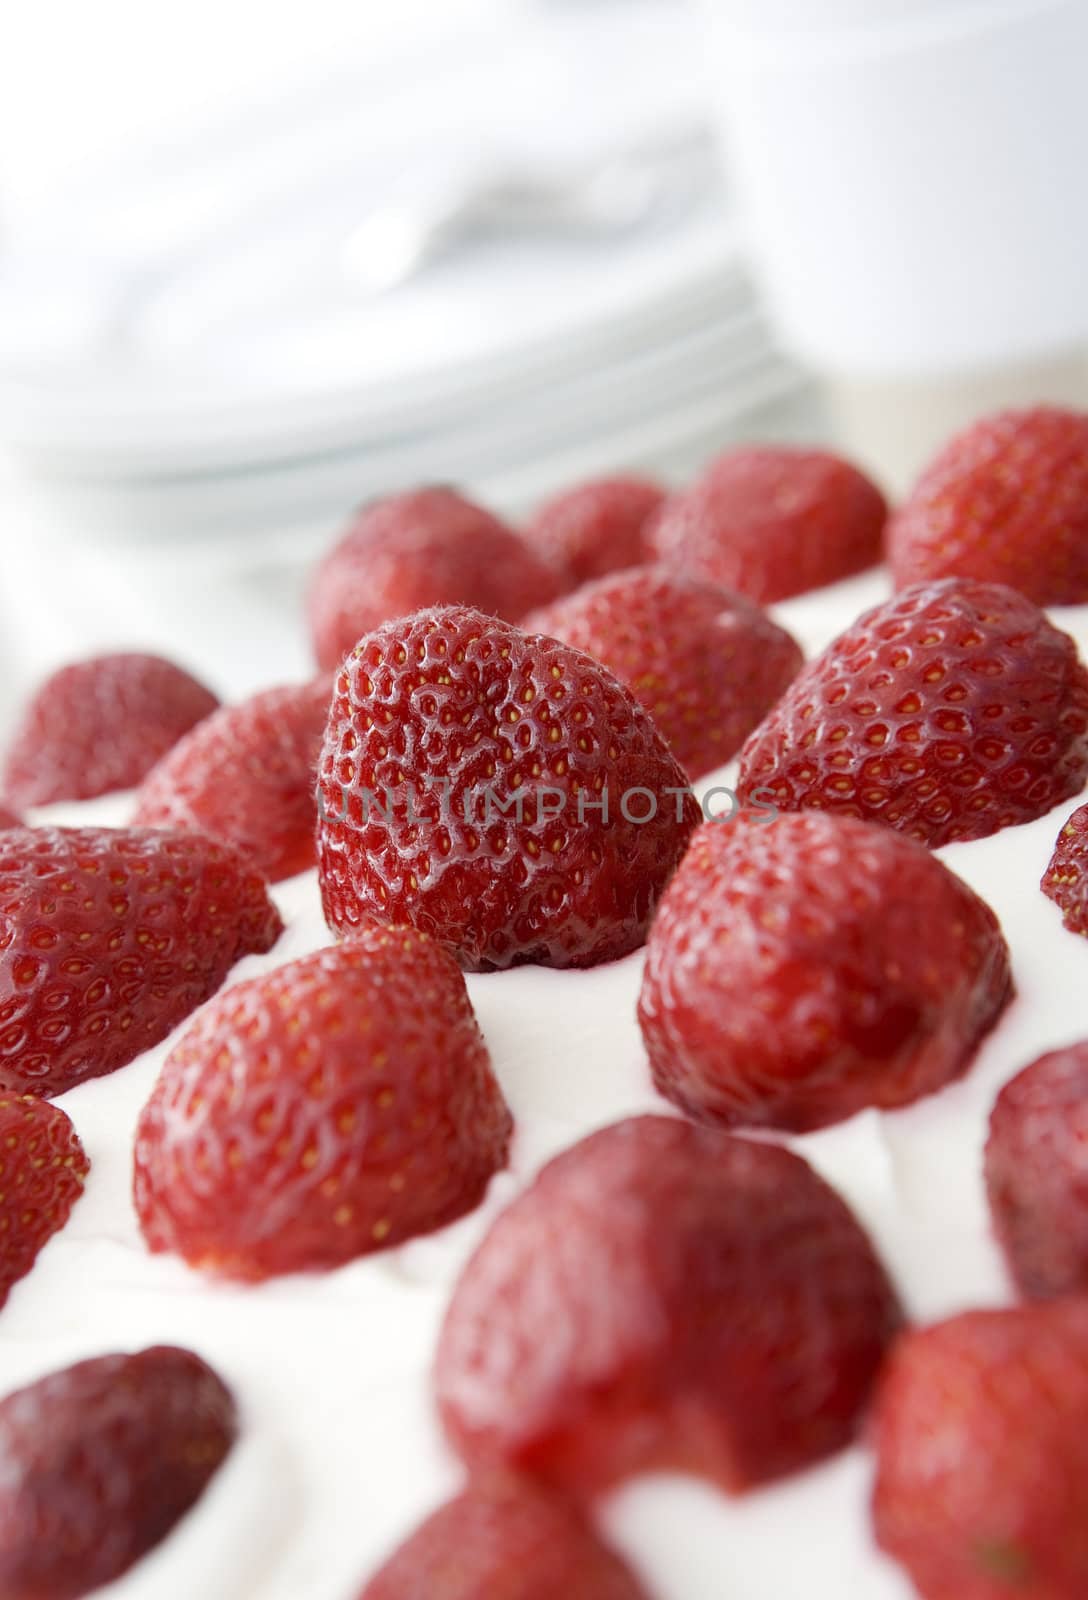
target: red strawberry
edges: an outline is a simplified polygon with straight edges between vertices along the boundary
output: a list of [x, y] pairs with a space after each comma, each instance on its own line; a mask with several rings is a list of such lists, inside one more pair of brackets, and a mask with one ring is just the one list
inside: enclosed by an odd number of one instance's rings
[[689, 490], [670, 499], [653, 527], [652, 539], [658, 556], [700, 578], [766, 603], [811, 590], [868, 568], [880, 561], [887, 506], [881, 493], [861, 472], [844, 460], [821, 451], [779, 446], [746, 446], [717, 457]]
[[1052, 626], [1032, 602], [1004, 586], [952, 579], [911, 589], [866, 613], [803, 670], [744, 746], [739, 791], [787, 810], [818, 808], [884, 823], [936, 847], [1035, 819], [1082, 788], [1088, 775], [1088, 676], [1071, 637]]
[[888, 551], [897, 585], [954, 576], [1008, 584], [1042, 605], [1088, 602], [1088, 414], [1043, 407], [988, 416], [952, 439], [931, 463], [888, 526]]
[[200, 724], [151, 770], [140, 791], [133, 820], [136, 825], [195, 829], [238, 848], [269, 881], [277, 881], [312, 867], [316, 859], [316, 772], [332, 686], [331, 676], [307, 684], [264, 691], [237, 705], [224, 707]]
[[1074, 811], [1060, 832], [1047, 870], [1041, 884], [1044, 893], [1056, 903], [1062, 911], [1064, 927], [1076, 933], [1088, 936], [1088, 873], [1085, 869], [1088, 858], [1088, 804]]
[[532, 607], [549, 601], [564, 587], [564, 575], [497, 518], [450, 488], [434, 487], [397, 495], [369, 504], [359, 512], [349, 530], [318, 567], [308, 599], [316, 659], [323, 670], [336, 668], [362, 635], [384, 623], [426, 606], [458, 602], [515, 622]]
[[891, 1356], [876, 1407], [877, 1474], [874, 1498], [875, 1529], [880, 1544], [906, 1568], [922, 1600], [1083, 1600], [1088, 1584], [1088, 1300], [1078, 1299], [1010, 1309], [973, 1311], [903, 1337]]
[[641, 943], [660, 892], [680, 857], [700, 812], [683, 775], [647, 714], [605, 668], [579, 652], [462, 607], [416, 613], [364, 636], [337, 678], [320, 768], [319, 871], [326, 918], [336, 933], [347, 934], [366, 921], [411, 923], [449, 946], [463, 967], [484, 971], [530, 961], [556, 966], [587, 966], [625, 955]]
[[133, 1355], [108, 1355], [80, 1362], [8, 1395], [0, 1404], [0, 1591], [7, 1600], [74, 1600], [120, 1576], [163, 1539], [198, 1500], [233, 1445], [237, 1429], [233, 1398], [215, 1373], [192, 1352], [169, 1347], [154, 1347]]
[[793, 638], [750, 603], [715, 586], [658, 566], [618, 572], [529, 615], [524, 629], [552, 636], [598, 659], [625, 684], [654, 719], [676, 758], [694, 778], [727, 762], [800, 669], [803, 657]]
[[19, 827], [23, 826], [22, 819], [13, 811], [7, 806], [0, 802], [0, 830], [15, 827]]
[[1088, 1041], [1041, 1056], [1003, 1088], [993, 1108], [985, 1157], [985, 1178], [994, 1225], [1020, 1292], [1031, 1299], [1088, 1291]]
[[575, 1509], [564, 1500], [532, 1482], [505, 1474], [488, 1474], [439, 1508], [400, 1546], [362, 1592], [359, 1600], [647, 1600], [640, 1584], [618, 1557], [598, 1540]]
[[601, 1130], [558, 1156], [494, 1223], [455, 1288], [437, 1349], [437, 1392], [442, 1419], [453, 1443], [471, 1465], [502, 1461], [585, 1495], [642, 1470], [679, 1470], [704, 1475], [734, 1493], [814, 1462], [850, 1441], [881, 1357], [901, 1318], [894, 1293], [866, 1237], [843, 1201], [797, 1156], [774, 1145], [743, 1140], [677, 1119], [641, 1116]]
[[808, 1130], [845, 1118], [866, 1107], [895, 1108], [936, 1090], [963, 1072], [1012, 995], [1007, 948], [993, 911], [922, 846], [892, 832], [849, 819], [812, 813], [706, 824], [700, 829], [662, 901], [650, 936], [638, 1015], [657, 1088], [687, 1113], [726, 1124]]
[[240, 956], [270, 949], [283, 927], [261, 878], [232, 850], [198, 834], [137, 829], [43, 828], [0, 832], [0, 1089], [56, 1095], [91, 1077], [111, 1072], [153, 1045], [217, 989]]
[[31, 1096], [18, 1097], [0, 1094], [0, 1308], [5, 1304], [12, 1286], [30, 1271], [40, 1250], [66, 1223], [72, 1208], [82, 1193], [90, 1163], [67, 1115], [60, 1108]]
[[529, 527], [529, 539], [549, 556], [556, 566], [569, 573], [573, 582], [580, 584], [619, 569], [637, 566], [653, 558], [647, 530], [665, 502], [665, 491], [655, 483], [638, 477], [614, 477], [590, 481], [565, 491], [546, 501], [538, 510]]
[[30, 702], [11, 741], [3, 767], [2, 788], [19, 807], [90, 798], [137, 785], [158, 759], [198, 722], [218, 707], [218, 699], [192, 676], [167, 660], [151, 655], [124, 653], [92, 658], [66, 666], [47, 679]]
[[415, 930], [369, 928], [340, 947], [323, 950], [228, 990], [202, 1010], [171, 1053], [137, 1127], [134, 1198], [145, 1237], [153, 1250], [174, 1250], [194, 1265], [243, 1279], [331, 1266], [444, 1225], [476, 1206], [507, 1155], [511, 1124], [457, 966], [441, 948]]

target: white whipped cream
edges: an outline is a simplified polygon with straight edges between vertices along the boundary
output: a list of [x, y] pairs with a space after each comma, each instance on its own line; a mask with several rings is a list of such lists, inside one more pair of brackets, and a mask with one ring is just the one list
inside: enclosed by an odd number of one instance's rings
[[[85, 1195], [0, 1313], [0, 1393], [82, 1357], [164, 1341], [189, 1346], [207, 1359], [233, 1388], [242, 1416], [241, 1440], [203, 1498], [161, 1546], [100, 1595], [115, 1600], [354, 1600], [365, 1580], [423, 1515], [455, 1489], [461, 1476], [436, 1427], [429, 1393], [432, 1352], [451, 1285], [489, 1221], [545, 1160], [596, 1127], [629, 1113], [669, 1110], [652, 1091], [634, 1014], [642, 957], [581, 973], [530, 968], [468, 978], [472, 999], [518, 1127], [511, 1170], [497, 1176], [481, 1209], [444, 1231], [327, 1274], [286, 1277], [254, 1288], [209, 1282], [172, 1257], [152, 1256], [144, 1249], [129, 1195], [134, 1124], [171, 1042], [61, 1098], [93, 1162]], [[989, 1109], [999, 1086], [1037, 1054], [1087, 1034], [1076, 973], [1088, 976], [1088, 950], [1038, 888], [1060, 826], [1077, 803], [1070, 800], [1039, 822], [940, 852], [944, 860], [994, 905], [1011, 947], [1018, 996], [962, 1081], [912, 1108], [887, 1115], [868, 1111], [839, 1126], [791, 1141], [847, 1199], [870, 1230], [913, 1316], [928, 1319], [1011, 1298], [1002, 1264], [989, 1234], [979, 1161]], [[642, 1575], [654, 1600], [787, 1600], [803, 1591], [809, 1600], [910, 1600], [910, 1584], [873, 1547], [866, 1511], [872, 1466], [860, 1445], [815, 1470], [734, 1501], [700, 1482], [675, 1476], [645, 1477], [614, 1494], [602, 1509], [602, 1526]], [[883, 578], [871, 575], [774, 608], [811, 654], [887, 592]], [[329, 943], [312, 871], [276, 889], [288, 930], [271, 953], [240, 962], [231, 981], [254, 975]], [[122, 822], [129, 803], [117, 797], [87, 805], [49, 808], [50, 820]], [[1055, 612], [1055, 619], [1088, 646], [1087, 607]], [[731, 767], [700, 786], [730, 783]]]

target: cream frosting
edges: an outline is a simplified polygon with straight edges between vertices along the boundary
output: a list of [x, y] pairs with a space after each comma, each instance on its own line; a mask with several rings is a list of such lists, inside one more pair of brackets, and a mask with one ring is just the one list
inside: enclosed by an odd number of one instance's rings
[[[459, 1468], [442, 1441], [430, 1400], [431, 1355], [451, 1285], [489, 1221], [545, 1160], [594, 1128], [629, 1113], [667, 1109], [651, 1088], [634, 1014], [643, 958], [639, 955], [585, 973], [530, 968], [468, 978], [470, 993], [518, 1127], [511, 1169], [495, 1177], [483, 1207], [450, 1228], [327, 1274], [286, 1277], [254, 1288], [209, 1282], [173, 1258], [151, 1256], [142, 1244], [130, 1198], [132, 1130], [171, 1040], [109, 1077], [85, 1084], [62, 1097], [93, 1163], [85, 1195], [0, 1313], [0, 1393], [84, 1356], [160, 1342], [186, 1344], [211, 1362], [235, 1391], [243, 1423], [241, 1440], [201, 1501], [158, 1549], [100, 1594], [108, 1600], [352, 1600], [389, 1550], [459, 1482]], [[1072, 800], [1036, 823], [940, 851], [941, 857], [995, 907], [1010, 944], [1018, 995], [964, 1079], [916, 1107], [890, 1114], [866, 1112], [844, 1124], [790, 1141], [847, 1199], [870, 1230], [913, 1316], [927, 1319], [1011, 1297], [988, 1223], [979, 1164], [989, 1108], [1000, 1085], [1038, 1053], [1087, 1034], [1076, 976], [1088, 973], [1088, 946], [1062, 928], [1060, 914], [1037, 887]], [[614, 1492], [600, 1512], [602, 1527], [642, 1574], [655, 1600], [784, 1600], [803, 1591], [809, 1600], [910, 1600], [908, 1581], [873, 1548], [866, 1512], [872, 1466], [862, 1444], [817, 1469], [735, 1501], [692, 1479], [657, 1475]], [[887, 592], [883, 576], [869, 575], [773, 608], [811, 654]], [[240, 962], [229, 981], [250, 977], [329, 942], [312, 871], [276, 888], [287, 930], [272, 952]], [[48, 811], [51, 820], [121, 822], [129, 815], [126, 797]], [[1088, 607], [1054, 612], [1055, 620], [1088, 646]], [[730, 783], [727, 767], [699, 787]]]

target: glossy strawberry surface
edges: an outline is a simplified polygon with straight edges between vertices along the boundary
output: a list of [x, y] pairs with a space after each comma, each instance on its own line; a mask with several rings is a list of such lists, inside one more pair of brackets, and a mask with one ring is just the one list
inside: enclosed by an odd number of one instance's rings
[[170, 1534], [176, 1523], [196, 1503], [232, 1447], [237, 1429], [233, 1398], [217, 1375], [192, 1352], [170, 1347], [155, 1347], [136, 1354], [99, 1356], [54, 1373], [0, 1400], [0, 1591], [7, 1600], [74, 1600], [118, 1578]]
[[4, 1304], [13, 1285], [30, 1271], [42, 1246], [63, 1227], [82, 1192], [90, 1164], [73, 1125], [63, 1109], [35, 1097], [0, 1094], [0, 1308]]
[[1007, 587], [962, 578], [915, 586], [866, 613], [803, 670], [747, 742], [741, 754], [740, 793], [756, 792], [781, 809], [819, 808], [883, 823], [935, 846], [984, 836], [1036, 818], [1083, 788], [1088, 774], [1088, 676], [1072, 637], [1052, 625], [1034, 603]]
[[446, 945], [466, 970], [496, 969], [530, 961], [553, 966], [587, 966], [627, 954], [641, 943], [663, 886], [678, 862], [700, 812], [683, 774], [645, 710], [605, 668], [580, 652], [464, 608], [450, 607], [417, 613], [365, 635], [337, 676], [320, 766], [319, 873], [328, 926], [343, 937], [368, 922], [411, 923]]
[[198, 834], [145, 829], [49, 828], [0, 831], [0, 1090], [54, 1095], [122, 1066], [153, 1045], [218, 988], [235, 962], [246, 954], [269, 950], [283, 927], [262, 880], [235, 851]]
[[73, 663], [52, 674], [33, 696], [9, 744], [0, 781], [3, 792], [20, 808], [66, 800], [85, 799], [136, 786], [160, 757], [219, 704], [215, 695], [187, 672], [159, 656], [120, 652]]
[[689, 489], [671, 497], [651, 528], [656, 556], [696, 576], [765, 603], [817, 588], [873, 566], [881, 559], [883, 531], [887, 510], [883, 494], [859, 470], [841, 458], [822, 451], [784, 446], [741, 446], [718, 457]]
[[898, 586], [954, 575], [1011, 585], [1041, 605], [1074, 604], [1088, 602], [1088, 413], [1041, 407], [1008, 411], [981, 419], [946, 443], [889, 522], [889, 556]]
[[797, 674], [804, 658], [794, 639], [751, 603], [718, 587], [659, 567], [642, 567], [606, 577], [530, 614], [524, 624], [526, 631], [548, 634], [596, 658], [627, 686], [652, 717], [678, 761], [694, 779], [727, 762]]
[[134, 1197], [143, 1232], [153, 1250], [174, 1250], [195, 1266], [242, 1279], [334, 1265], [446, 1224], [478, 1204], [491, 1177], [507, 1160], [511, 1121], [457, 967], [445, 951], [414, 929], [369, 929], [339, 947], [320, 951], [229, 989], [202, 1010], [172, 1051], [137, 1128]]
[[1088, 805], [1082, 805], [1074, 811], [1060, 831], [1049, 863], [1041, 883], [1042, 890], [1061, 909], [1064, 926], [1072, 932], [1088, 937]]
[[921, 1600], [1082, 1600], [1088, 1588], [1088, 1302], [1082, 1298], [1012, 1309], [972, 1311], [906, 1335], [892, 1353], [875, 1410], [876, 1483], [873, 1503], [875, 1532], [882, 1547], [905, 1567]]
[[309, 593], [309, 614], [316, 658], [321, 669], [335, 669], [362, 635], [386, 622], [426, 606], [461, 603], [515, 622], [535, 605], [547, 603], [570, 581], [566, 573], [491, 513], [448, 487], [429, 487], [391, 496], [363, 507], [343, 537], [318, 566]]
[[805, 1130], [843, 1119], [867, 1107], [895, 1108], [935, 1091], [963, 1072], [1012, 995], [1008, 950], [994, 912], [922, 845], [885, 829], [839, 816], [786, 813], [774, 819], [704, 823], [666, 893], [650, 934], [638, 1017], [657, 1088], [690, 1115], [726, 1124]]
[[633, 1474], [662, 1469], [698, 1473], [734, 1493], [800, 1468], [843, 1446], [853, 1437], [875, 1373], [900, 1316], [894, 1292], [864, 1233], [842, 1201], [799, 1157], [777, 1146], [741, 1139], [677, 1119], [642, 1116], [602, 1129], [556, 1157], [497, 1220], [466, 1267], [455, 1290], [439, 1342], [436, 1379], [439, 1408], [449, 1437], [470, 1465], [503, 1462], [585, 1495]]
[[650, 526], [666, 501], [665, 491], [651, 480], [630, 476], [618, 476], [594, 480], [563, 491], [546, 501], [537, 511], [527, 530], [527, 537], [558, 566], [568, 572], [572, 583], [581, 584], [617, 570], [640, 565], [652, 558]]
[[326, 677], [309, 684], [265, 690], [238, 704], [224, 707], [201, 723], [152, 770], [138, 792], [134, 825], [195, 829], [238, 848], [269, 881], [276, 881], [313, 867], [316, 857], [316, 771], [333, 679]]

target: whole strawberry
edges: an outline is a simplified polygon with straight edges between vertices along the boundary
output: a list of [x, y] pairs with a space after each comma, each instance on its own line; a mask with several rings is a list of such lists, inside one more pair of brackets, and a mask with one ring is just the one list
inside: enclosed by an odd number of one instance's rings
[[565, 1500], [529, 1480], [495, 1472], [469, 1482], [468, 1487], [429, 1516], [395, 1552], [364, 1589], [359, 1600], [647, 1600], [641, 1585], [616, 1555], [599, 1541], [577, 1511]]
[[747, 742], [741, 754], [740, 793], [784, 809], [820, 808], [883, 823], [935, 846], [990, 835], [1005, 827], [1033, 820], [1082, 788], [1088, 775], [1088, 676], [1070, 636], [1052, 626], [1034, 604], [1010, 588], [964, 579], [950, 579], [909, 589], [864, 615], [803, 670]]
[[560, 967], [591, 965], [627, 954], [641, 943], [661, 890], [679, 860], [699, 812], [684, 775], [645, 711], [611, 674], [584, 654], [462, 607], [421, 611], [362, 638], [337, 677], [320, 766], [319, 871], [326, 919], [341, 936], [370, 921], [411, 923], [447, 945], [461, 965], [470, 970], [498, 969], [529, 961]]
[[80, 1198], [90, 1164], [69, 1117], [59, 1108], [34, 1097], [0, 1094], [0, 1308], [5, 1304], [12, 1286], [30, 1271], [40, 1250], [54, 1233], [63, 1228], [76, 1201]]
[[1011, 1309], [973, 1311], [904, 1336], [892, 1353], [875, 1408], [876, 1481], [873, 1508], [876, 1535], [883, 1548], [906, 1568], [921, 1600], [1083, 1600], [1088, 1585], [1088, 1299], [1076, 1299]]
[[269, 881], [277, 881], [312, 867], [316, 859], [316, 772], [332, 686], [331, 676], [309, 684], [266, 690], [239, 704], [221, 708], [176, 745], [150, 773], [139, 791], [133, 823], [144, 826], [195, 829], [238, 848]]
[[151, 829], [51, 828], [0, 831], [0, 1090], [56, 1095], [90, 1078], [111, 1072], [155, 1044], [217, 988], [240, 956], [271, 949], [283, 927], [262, 880], [233, 850], [197, 834]]
[[988, 416], [952, 439], [936, 456], [888, 525], [888, 551], [897, 585], [954, 576], [1008, 584], [1043, 606], [1088, 602], [1088, 414], [1046, 407]]
[[744, 446], [718, 457], [688, 491], [671, 497], [654, 523], [651, 536], [658, 558], [681, 567], [690, 574], [765, 604], [811, 590], [871, 567], [880, 560], [887, 507], [881, 492], [853, 465], [827, 452], [784, 446]]
[[865, 1234], [841, 1199], [797, 1156], [775, 1145], [743, 1140], [678, 1119], [642, 1116], [600, 1130], [554, 1159], [491, 1227], [455, 1288], [438, 1345], [436, 1381], [440, 1413], [452, 1443], [472, 1466], [501, 1462], [547, 1479], [576, 1494], [591, 1494], [627, 1476], [649, 1470], [678, 1470], [703, 1475], [734, 1493], [800, 1468], [843, 1446], [852, 1438], [882, 1356], [901, 1319], [895, 1295]]
[[839, 1120], [867, 1107], [895, 1108], [940, 1088], [967, 1069], [978, 1044], [1000, 1015], [1012, 994], [1007, 947], [993, 911], [924, 847], [898, 834], [847, 818], [811, 813], [703, 825], [665, 895], [650, 935], [638, 1013], [656, 1087], [697, 1119], [804, 1131]]
[[167, 1535], [201, 1495], [232, 1447], [238, 1429], [232, 1397], [216, 1374], [192, 1352], [169, 1347], [154, 1347], [133, 1355], [109, 1355], [87, 1360], [52, 1374], [0, 1400], [0, 1592], [6, 1600], [74, 1600], [121, 1576]]
[[618, 572], [534, 612], [524, 621], [525, 630], [550, 635], [595, 657], [621, 680], [651, 715], [677, 759], [693, 779], [727, 762], [800, 669], [803, 655], [793, 638], [750, 603], [715, 586], [657, 566]]
[[1064, 926], [1072, 932], [1088, 937], [1088, 804], [1074, 811], [1059, 833], [1052, 856], [1041, 883], [1042, 891], [1057, 904], [1062, 911]]
[[332, 1266], [444, 1225], [476, 1206], [507, 1155], [512, 1121], [499, 1089], [458, 968], [443, 949], [415, 930], [369, 928], [353, 939], [232, 987], [202, 1010], [171, 1053], [137, 1127], [134, 1201], [150, 1248], [176, 1251], [194, 1265], [240, 1279]]
[[50, 676], [30, 701], [11, 740], [4, 763], [0, 787], [17, 807], [88, 798], [136, 786], [150, 769], [187, 731], [217, 708], [218, 699], [201, 683], [171, 662], [150, 654], [123, 653], [96, 657], [68, 665]]
[[1034, 1299], [1088, 1291], [1088, 1041], [1043, 1055], [1004, 1086], [993, 1108], [985, 1154], [985, 1179], [994, 1227], [1021, 1295]]
[[567, 571], [573, 584], [580, 584], [621, 569], [640, 565], [653, 559], [648, 529], [665, 502], [665, 491], [656, 483], [634, 476], [618, 476], [594, 480], [566, 490], [546, 501], [537, 511], [528, 528], [529, 541], [543, 551], [559, 569]]
[[433, 487], [400, 494], [364, 506], [338, 544], [319, 565], [310, 590], [309, 611], [316, 658], [321, 669], [335, 669], [364, 633], [424, 606], [458, 603], [516, 622], [532, 607], [550, 601], [564, 586], [567, 576], [492, 514], [448, 487]]

